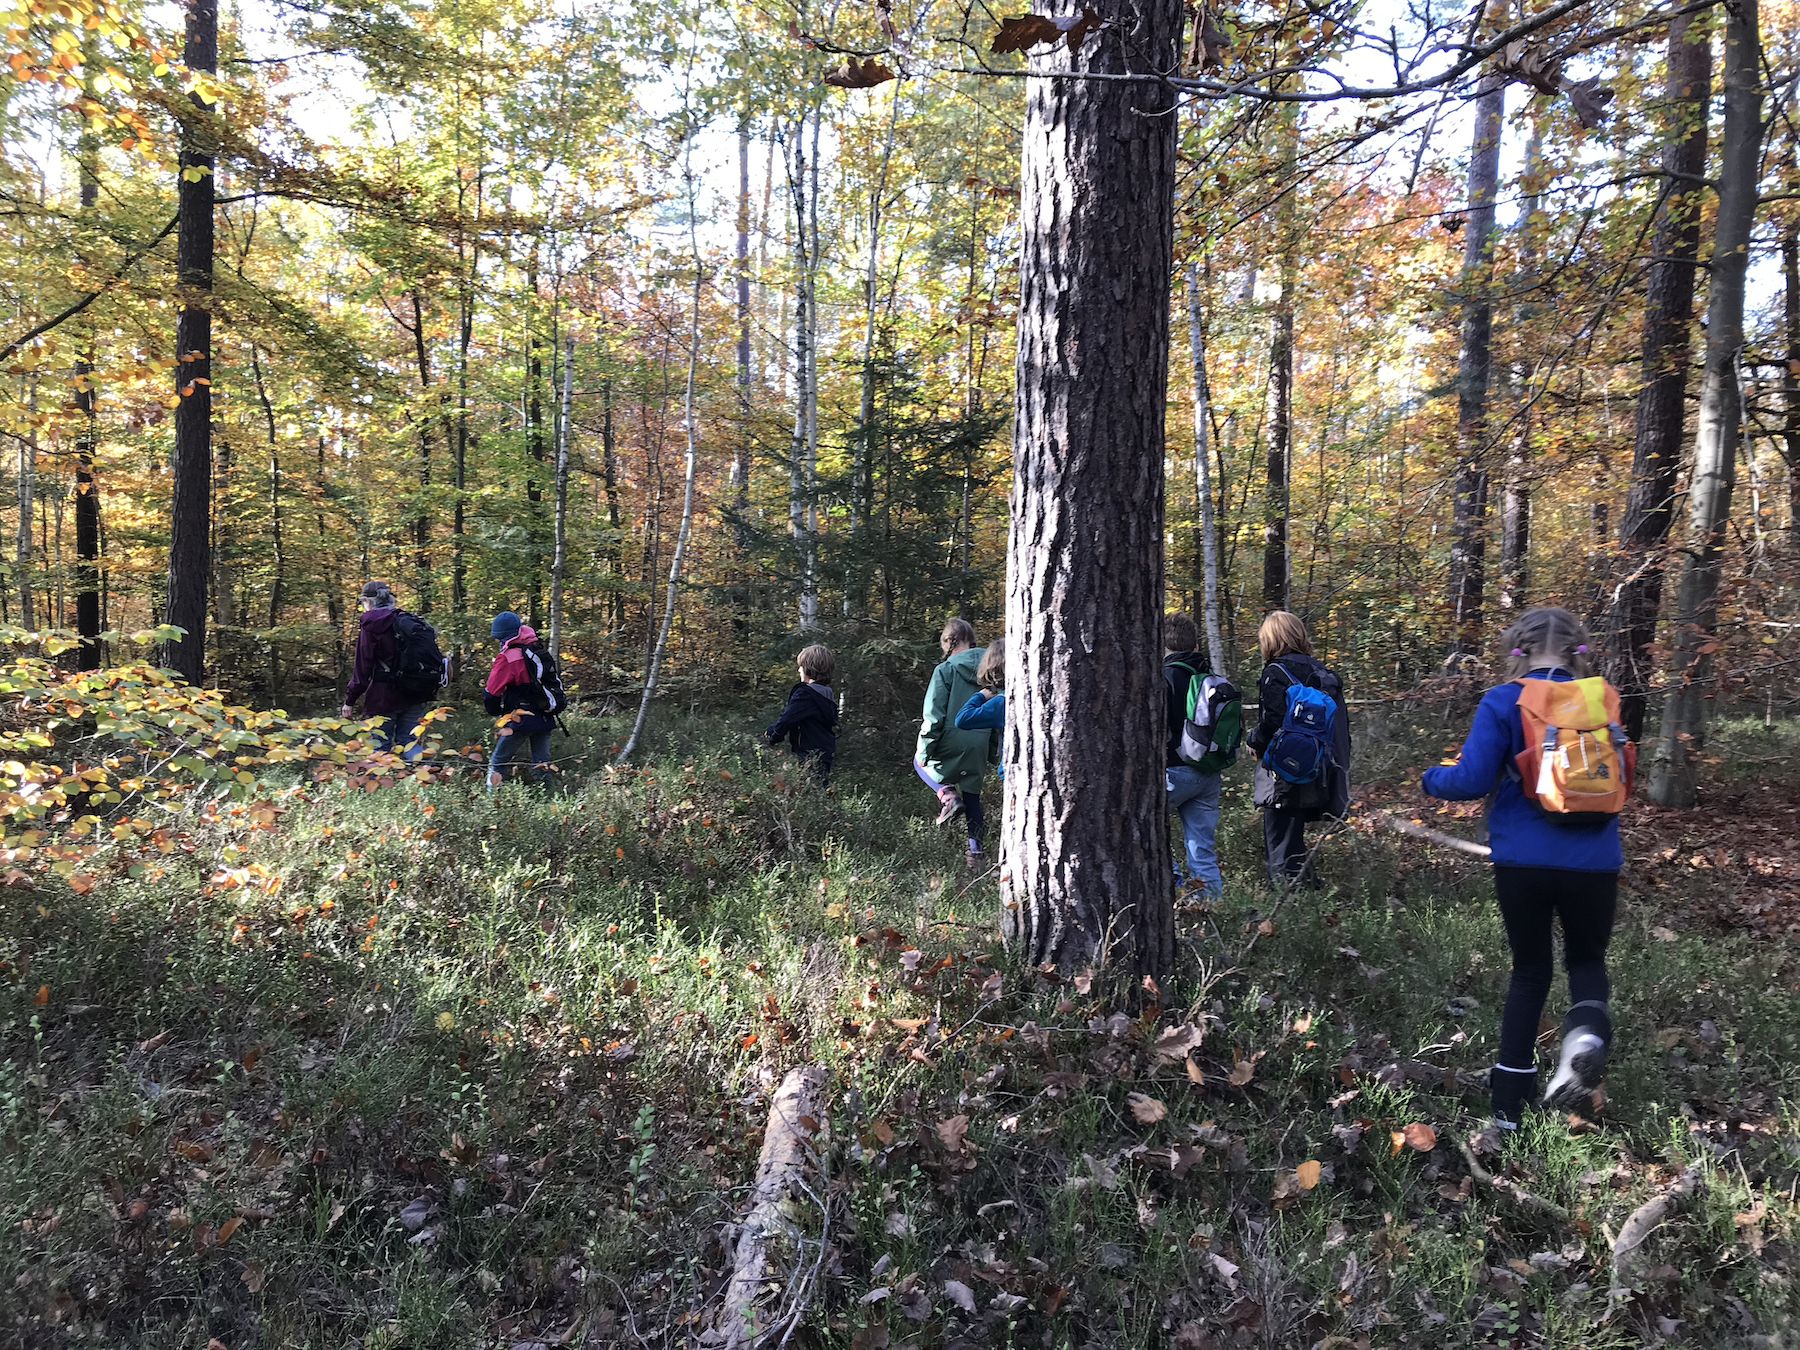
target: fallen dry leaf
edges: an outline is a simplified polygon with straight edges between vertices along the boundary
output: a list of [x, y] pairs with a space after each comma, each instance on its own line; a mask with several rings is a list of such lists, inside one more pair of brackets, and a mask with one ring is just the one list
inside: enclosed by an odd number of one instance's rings
[[1322, 1176], [1322, 1164], [1316, 1160], [1309, 1160], [1300, 1164], [1296, 1169], [1296, 1178], [1301, 1190], [1310, 1191], [1318, 1185]]
[[1133, 1092], [1128, 1095], [1128, 1103], [1134, 1117], [1140, 1124], [1147, 1125], [1156, 1124], [1167, 1117], [1167, 1109], [1162, 1101], [1144, 1094]]

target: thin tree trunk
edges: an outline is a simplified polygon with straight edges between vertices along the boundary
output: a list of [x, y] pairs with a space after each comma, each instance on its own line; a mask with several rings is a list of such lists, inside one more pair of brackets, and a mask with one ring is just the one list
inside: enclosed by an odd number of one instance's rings
[[1295, 354], [1295, 314], [1298, 273], [1298, 241], [1296, 237], [1297, 193], [1298, 113], [1291, 103], [1279, 110], [1280, 172], [1284, 192], [1276, 209], [1279, 290], [1271, 326], [1270, 363], [1270, 415], [1265, 467], [1262, 600], [1265, 611], [1285, 610], [1290, 605], [1291, 577], [1289, 532]]
[[739, 187], [736, 225], [735, 288], [737, 326], [736, 368], [736, 390], [738, 398], [737, 444], [731, 468], [732, 510], [736, 523], [736, 544], [740, 554], [749, 549], [751, 541], [748, 521], [752, 459], [752, 398], [753, 370], [750, 245], [751, 225], [751, 127], [747, 116], [738, 122], [737, 139]]
[[[1173, 918], [1162, 765], [1164, 733], [1155, 651], [1162, 617], [1165, 429], [1176, 124], [1173, 94], [1159, 83], [1030, 80], [1022, 162], [1020, 301], [1007, 611], [1009, 696], [1001, 925], [1030, 962], [1073, 971], [1090, 962], [1118, 962], [1135, 988], [1166, 981], [1173, 961]], [[1095, 0], [1100, 24], [1073, 56], [1064, 45], [1030, 58], [1033, 70], [1140, 74], [1174, 69], [1183, 13], [1179, 0]]]
[[[271, 630], [278, 628], [285, 600], [286, 566], [282, 504], [282, 474], [277, 425], [261, 364], [259, 350], [253, 342], [250, 349], [254, 385], [264, 416], [268, 450], [269, 494], [272, 572], [267, 613], [267, 627]], [[279, 642], [272, 630], [267, 647], [269, 695], [271, 702], [280, 703], [280, 675]]]
[[1800, 219], [1793, 219], [1783, 230], [1780, 247], [1784, 285], [1784, 307], [1786, 355], [1782, 379], [1784, 422], [1784, 459], [1786, 463], [1789, 495], [1789, 539], [1791, 549], [1800, 553]]
[[1649, 796], [1661, 806], [1692, 806], [1697, 798], [1696, 757], [1704, 748], [1715, 658], [1720, 574], [1735, 480], [1742, 414], [1737, 367], [1744, 341], [1744, 309], [1749, 247], [1758, 201], [1761, 136], [1761, 49], [1757, 0], [1733, 0], [1725, 6], [1724, 114], [1719, 179], [1719, 201], [1710, 266], [1705, 362], [1693, 472], [1690, 481], [1686, 557], [1678, 592], [1670, 671], [1674, 685], [1665, 701], [1661, 731], [1651, 767]]
[[[74, 404], [80, 420], [76, 435], [75, 486], [76, 569], [74, 574], [77, 635], [81, 644], [76, 655], [79, 670], [100, 669], [104, 653], [100, 635], [104, 629], [100, 578], [101, 540], [101, 516], [97, 464], [99, 433], [96, 375], [96, 337], [94, 321], [87, 321], [82, 354], [74, 365]], [[80, 177], [80, 208], [85, 219], [98, 209], [99, 138], [85, 131], [78, 142], [77, 166]]]
[[[623, 763], [634, 753], [646, 725], [675, 617], [685, 558], [693, 522], [699, 441], [696, 389], [701, 343], [701, 311], [705, 274], [697, 233], [697, 186], [692, 160], [692, 144], [696, 131], [690, 127], [683, 148], [683, 175], [686, 192], [690, 254], [694, 270], [690, 299], [691, 313], [683, 403], [685, 441], [683, 506], [680, 525], [672, 554], [660, 626], [649, 660], [635, 724], [614, 762]], [[689, 80], [693, 75], [690, 55]]]
[[35, 566], [33, 540], [33, 527], [39, 444], [36, 429], [36, 376], [20, 376], [22, 400], [29, 407], [31, 428], [19, 442], [17, 495], [20, 514], [17, 541], [16, 567], [22, 628], [33, 630], [36, 626], [34, 583]]
[[1457, 469], [1453, 512], [1449, 596], [1453, 630], [1452, 657], [1471, 655], [1481, 651], [1484, 602], [1489, 481], [1488, 398], [1491, 379], [1492, 305], [1492, 251], [1506, 84], [1503, 75], [1492, 73], [1482, 76], [1475, 104], [1475, 127], [1468, 174], [1468, 207], [1463, 228], [1465, 251], [1458, 290], [1463, 310], [1458, 376]]
[[1195, 480], [1199, 511], [1199, 535], [1203, 624], [1211, 670], [1222, 677], [1227, 675], [1226, 652], [1220, 625], [1219, 565], [1213, 491], [1210, 463], [1210, 409], [1199, 268], [1191, 259], [1187, 265], [1185, 280], [1193, 392]]
[[[341, 596], [343, 590], [341, 576], [336, 563], [337, 551], [327, 547], [326, 600], [327, 617], [332, 636], [332, 650], [336, 688], [345, 689], [349, 676], [346, 659], [346, 649]], [[323, 545], [328, 540], [326, 515], [324, 507], [328, 495], [326, 465], [327, 436], [322, 431], [317, 438], [314, 491], [316, 500], [315, 523], [318, 538]]]
[[1524, 203], [1516, 229], [1519, 241], [1516, 289], [1524, 295], [1514, 312], [1514, 360], [1508, 365], [1513, 423], [1502, 496], [1498, 606], [1507, 614], [1524, 608], [1530, 580], [1532, 415], [1529, 350], [1538, 307], [1530, 292], [1537, 284], [1545, 219], [1542, 209], [1543, 146], [1544, 116], [1534, 116], [1523, 164]]
[[[429, 492], [432, 481], [432, 440], [429, 417], [422, 410], [417, 422], [419, 496], [412, 522], [414, 552], [416, 603], [420, 613], [429, 613], [431, 609], [431, 520]], [[416, 367], [422, 393], [428, 393], [433, 383], [429, 354], [426, 345], [421, 295], [416, 286], [410, 293], [413, 320], [412, 329]]]
[[1708, 20], [1683, 15], [1674, 20], [1669, 33], [1665, 98], [1667, 127], [1662, 167], [1669, 178], [1653, 237], [1640, 349], [1641, 382], [1636, 400], [1633, 463], [1620, 540], [1624, 573], [1613, 593], [1609, 626], [1611, 678], [1620, 687], [1622, 724], [1634, 741], [1643, 739], [1650, 681], [1656, 667], [1651, 654], [1663, 600], [1667, 538], [1673, 521], [1685, 429], [1694, 301], [1704, 200], [1712, 62]]
[[[211, 298], [214, 249], [214, 151], [211, 135], [196, 120], [183, 123], [178, 190], [178, 275], [182, 293], [177, 328], [177, 404], [175, 415], [167, 622], [184, 630], [184, 636], [167, 643], [164, 662], [194, 685], [202, 681], [205, 665], [208, 581], [211, 571]], [[213, 74], [217, 67], [217, 0], [188, 0], [183, 60], [188, 69]], [[209, 116], [207, 105], [196, 96], [193, 105], [202, 116]]]
[[809, 185], [816, 185], [816, 173], [809, 173], [806, 114], [799, 117], [791, 130], [790, 187], [793, 203], [793, 243], [795, 274], [795, 417], [790, 466], [789, 522], [799, 574], [797, 621], [801, 632], [814, 630], [818, 624], [817, 542], [813, 528], [816, 518], [812, 497], [816, 444], [816, 335], [814, 280], [817, 264], [812, 233], [809, 229]]
[[613, 380], [608, 374], [602, 381], [602, 472], [609, 529], [610, 595], [608, 638], [609, 645], [623, 628], [625, 619], [624, 573], [625, 539], [622, 522], [613, 398]]
[[553, 657], [561, 659], [564, 618], [564, 595], [567, 561], [567, 516], [572, 426], [572, 392], [575, 340], [571, 332], [564, 340], [560, 419], [558, 429], [555, 468], [554, 540], [551, 573], [550, 614], [550, 649]]
[[[538, 475], [547, 458], [544, 429], [542, 392], [543, 376], [542, 339], [535, 313], [540, 288], [535, 253], [527, 277], [527, 354], [526, 447], [531, 466], [526, 484], [529, 591], [528, 613], [538, 615], [541, 596], [541, 510], [543, 495]], [[566, 431], [566, 424], [558, 429], [559, 440]]]

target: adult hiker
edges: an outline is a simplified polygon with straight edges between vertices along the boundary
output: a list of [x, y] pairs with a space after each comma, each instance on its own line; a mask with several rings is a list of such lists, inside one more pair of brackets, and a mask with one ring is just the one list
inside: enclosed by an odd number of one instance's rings
[[1537, 1088], [1536, 1039], [1553, 977], [1553, 929], [1560, 920], [1569, 997], [1558, 1068], [1543, 1096], [1549, 1106], [1586, 1106], [1602, 1081], [1612, 1034], [1606, 954], [1615, 918], [1622, 853], [1618, 820], [1635, 772], [1635, 749], [1621, 728], [1617, 691], [1589, 669], [1590, 638], [1580, 620], [1564, 608], [1528, 610], [1502, 637], [1508, 680], [1484, 694], [1456, 764], [1427, 769], [1421, 786], [1428, 795], [1449, 801], [1488, 798], [1486, 814], [1496, 894], [1513, 959], [1490, 1088], [1496, 1124], [1514, 1129]]
[[1265, 664], [1258, 681], [1259, 718], [1246, 740], [1259, 757], [1252, 802], [1262, 809], [1268, 876], [1277, 885], [1318, 884], [1305, 837], [1305, 825], [1327, 818], [1341, 819], [1349, 809], [1350, 723], [1339, 676], [1316, 659], [1304, 621], [1289, 611], [1273, 611], [1258, 629], [1258, 650]]
[[1199, 635], [1193, 620], [1185, 614], [1169, 614], [1164, 621], [1165, 779], [1168, 806], [1182, 822], [1184, 863], [1175, 866], [1178, 883], [1207, 896], [1220, 896], [1223, 886], [1216, 841], [1220, 813], [1221, 772], [1235, 760], [1242, 736], [1242, 706], [1236, 687], [1212, 673], [1199, 649]]
[[447, 682], [447, 662], [438, 646], [435, 630], [421, 618], [399, 608], [394, 593], [384, 581], [368, 581], [359, 594], [361, 608], [352, 675], [340, 713], [346, 719], [354, 717], [357, 703], [362, 701], [367, 717], [383, 719], [375, 734], [375, 749], [388, 752], [404, 745], [404, 758], [411, 763], [423, 752], [417, 732], [430, 701]]
[[483, 697], [486, 712], [500, 720], [486, 782], [490, 790], [497, 789], [511, 774], [513, 762], [528, 748], [532, 781], [543, 782], [551, 771], [551, 735], [567, 702], [557, 664], [547, 648], [540, 647], [537, 632], [512, 611], [502, 611], [491, 621], [491, 635], [500, 645], [485, 685]]
[[833, 650], [822, 644], [811, 644], [799, 652], [796, 662], [799, 680], [791, 689], [781, 715], [764, 733], [769, 746], [785, 741], [822, 786], [829, 782], [837, 742], [838, 706], [831, 684], [836, 664]]
[[984, 863], [981, 780], [988, 764], [997, 758], [997, 732], [989, 729], [958, 730], [953, 719], [979, 689], [978, 673], [985, 650], [975, 646], [975, 630], [966, 619], [949, 619], [939, 637], [944, 659], [933, 671], [926, 694], [914, 761], [916, 772], [939, 799], [938, 825], [945, 825], [961, 816], [967, 829], [967, 860], [972, 867]]

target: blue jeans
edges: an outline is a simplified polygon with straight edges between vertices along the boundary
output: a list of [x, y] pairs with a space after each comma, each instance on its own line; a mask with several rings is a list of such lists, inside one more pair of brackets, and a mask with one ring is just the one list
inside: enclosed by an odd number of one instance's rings
[[511, 766], [525, 747], [529, 746], [532, 782], [544, 782], [548, 777], [548, 767], [551, 761], [551, 740], [554, 724], [542, 725], [544, 719], [528, 719], [524, 722], [502, 730], [507, 733], [498, 735], [490, 758], [488, 786], [492, 789], [510, 775]]
[[423, 752], [423, 744], [416, 734], [419, 724], [428, 709], [424, 703], [405, 708], [385, 718], [375, 735], [375, 748], [380, 751], [393, 751], [403, 746], [402, 755], [406, 762], [416, 762]]
[[1186, 765], [1167, 766], [1165, 777], [1169, 808], [1178, 812], [1182, 823], [1185, 846], [1187, 875], [1200, 882], [1208, 891], [1216, 893], [1222, 890], [1222, 877], [1218, 862], [1216, 835], [1221, 809], [1221, 777], [1217, 774], [1204, 774]]

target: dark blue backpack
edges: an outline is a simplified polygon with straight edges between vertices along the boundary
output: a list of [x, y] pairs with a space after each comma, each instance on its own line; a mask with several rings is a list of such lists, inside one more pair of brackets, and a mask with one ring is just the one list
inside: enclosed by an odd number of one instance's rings
[[1334, 758], [1336, 703], [1328, 693], [1303, 683], [1285, 666], [1280, 666], [1292, 681], [1287, 690], [1283, 721], [1268, 745], [1263, 758], [1263, 765], [1288, 784], [1305, 785], [1323, 782]]

